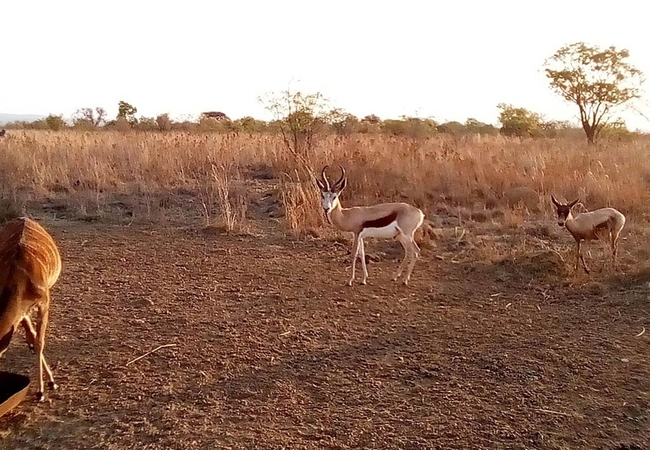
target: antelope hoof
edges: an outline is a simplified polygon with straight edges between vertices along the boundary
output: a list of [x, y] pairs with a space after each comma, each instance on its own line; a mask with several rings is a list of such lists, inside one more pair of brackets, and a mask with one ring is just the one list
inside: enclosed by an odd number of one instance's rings
[[361, 282], [362, 285], [366, 285], [367, 283], [366, 279], [363, 279]]
[[43, 402], [45, 398], [44, 393], [40, 391], [38, 393], [37, 391], [36, 397], [38, 402]]
[[348, 286], [352, 286], [353, 284], [353, 280], [350, 280], [347, 284]]
[[405, 286], [407, 286], [409, 282], [409, 281], [408, 279], [404, 279], [403, 284]]
[[49, 384], [48, 385], [49, 389], [53, 390], [57, 390], [59, 387], [55, 382], [51, 381], [47, 383]]

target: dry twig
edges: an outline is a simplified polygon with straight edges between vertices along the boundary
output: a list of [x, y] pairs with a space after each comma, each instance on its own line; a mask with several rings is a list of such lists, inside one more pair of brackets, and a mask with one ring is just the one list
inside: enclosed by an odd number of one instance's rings
[[167, 344], [156, 347], [155, 349], [154, 349], [130, 361], [126, 363], [126, 367], [133, 363], [147, 356], [156, 352], [161, 349], [169, 347], [174, 347], [178, 344]]

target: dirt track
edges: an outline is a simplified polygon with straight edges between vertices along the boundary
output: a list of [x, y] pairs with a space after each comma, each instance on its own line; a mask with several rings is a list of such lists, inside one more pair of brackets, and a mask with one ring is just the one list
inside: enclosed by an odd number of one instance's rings
[[[0, 419], [0, 448], [105, 449], [309, 448], [446, 449], [643, 449], [650, 448], [650, 348], [647, 334], [635, 338], [644, 326], [650, 329], [650, 289], [642, 284], [623, 289], [589, 290], [545, 278], [503, 282], [501, 276], [438, 260], [425, 250], [414, 271], [410, 288], [389, 281], [399, 261], [388, 259], [370, 265], [369, 286], [345, 287], [349, 255], [328, 241], [294, 242], [269, 238], [214, 236], [195, 231], [62, 223], [51, 229], [61, 246], [66, 268], [55, 290], [46, 350], [61, 389], [48, 395], [48, 402], [38, 405], [31, 396], [13, 413]], [[35, 374], [34, 363], [20, 335], [13, 342], [0, 368]], [[162, 344], [176, 344], [126, 366], [127, 362]]]

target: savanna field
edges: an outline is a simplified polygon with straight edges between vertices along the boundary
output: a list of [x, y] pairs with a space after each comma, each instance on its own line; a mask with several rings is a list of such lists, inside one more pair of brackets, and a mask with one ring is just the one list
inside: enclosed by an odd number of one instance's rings
[[[650, 448], [650, 138], [640, 136], [588, 145], [581, 139], [519, 138], [439, 135], [418, 139], [372, 134], [326, 135], [297, 157], [278, 134], [13, 130], [0, 140], [0, 213], [4, 219], [25, 213], [39, 220], [60, 244], [64, 270], [54, 289], [45, 352], [60, 387], [37, 404], [33, 387], [24, 403], [0, 420], [0, 449], [166, 449], [243, 448], [294, 449], [584, 449], [637, 450]], [[341, 196], [343, 207], [402, 200], [422, 208], [427, 220], [416, 238], [423, 251], [407, 288], [390, 280], [404, 253], [397, 242], [368, 240], [369, 285], [346, 286], [351, 267], [350, 238], [326, 223], [310, 170], [317, 174], [328, 163], [330, 179], [338, 180], [340, 163], [350, 179]], [[561, 200], [581, 199], [577, 212], [612, 205], [628, 217], [619, 246], [619, 265], [609, 268], [607, 243], [595, 241], [583, 246], [592, 274], [573, 273], [575, 243], [567, 230], [558, 226], [550, 194]], [[0, 363], [0, 369], [29, 374], [34, 387], [37, 377], [35, 361], [20, 332]]]

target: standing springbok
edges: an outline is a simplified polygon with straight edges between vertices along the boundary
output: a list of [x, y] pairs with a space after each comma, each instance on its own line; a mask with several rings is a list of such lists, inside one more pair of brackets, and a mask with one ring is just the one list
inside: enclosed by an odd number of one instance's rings
[[625, 216], [620, 212], [613, 208], [603, 208], [590, 212], [581, 213], [574, 217], [571, 212], [572, 208], [579, 200], [579, 199], [567, 204], [559, 203], [551, 194], [551, 199], [557, 209], [558, 225], [562, 227], [566, 227], [576, 241], [577, 246], [576, 251], [576, 255], [575, 270], [577, 271], [580, 260], [584, 270], [587, 275], [590, 271], [586, 264], [581, 251], [581, 245], [582, 241], [600, 240], [600, 238], [608, 238], [612, 255], [612, 268], [615, 268], [619, 235], [625, 224], [626, 220]]
[[[0, 356], [5, 352], [18, 325], [22, 324], [25, 330], [27, 343], [37, 354], [39, 365], [39, 390], [37, 394], [38, 399], [42, 401], [44, 397], [43, 369], [48, 373], [50, 389], [57, 389], [51, 370], [44, 357], [45, 334], [48, 322], [50, 299], [50, 290], [58, 279], [61, 271], [61, 257], [57, 246], [50, 234], [38, 223], [28, 218], [18, 218], [7, 223], [0, 233]], [[29, 315], [34, 307], [38, 309], [39, 319], [35, 328]]]
[[341, 178], [331, 186], [325, 172], [329, 166], [327, 164], [321, 172], [322, 180], [315, 179], [322, 195], [322, 206], [325, 212], [328, 222], [343, 231], [353, 233], [353, 246], [352, 275], [347, 285], [351, 286], [355, 278], [356, 260], [360, 253], [363, 272], [362, 284], [366, 284], [368, 273], [366, 263], [364, 243], [363, 238], [370, 237], [385, 239], [396, 238], [402, 245], [405, 251], [405, 256], [393, 280], [397, 281], [409, 262], [403, 281], [404, 286], [408, 284], [414, 266], [421, 253], [414, 239], [414, 233], [423, 223], [425, 215], [420, 209], [405, 203], [386, 203], [369, 206], [343, 208], [338, 197], [347, 184], [344, 167], [340, 166]]

